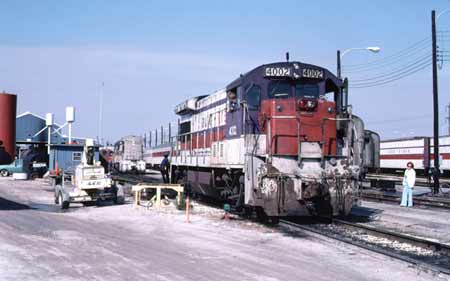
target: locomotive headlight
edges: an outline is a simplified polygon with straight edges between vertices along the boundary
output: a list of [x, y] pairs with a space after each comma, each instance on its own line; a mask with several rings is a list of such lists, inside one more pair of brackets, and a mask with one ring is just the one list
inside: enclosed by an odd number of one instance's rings
[[298, 108], [301, 110], [307, 111], [311, 111], [315, 109], [317, 105], [317, 101], [313, 99], [300, 99], [298, 103]]
[[334, 111], [335, 110], [331, 107], [328, 107], [327, 109], [328, 113], [333, 113]]

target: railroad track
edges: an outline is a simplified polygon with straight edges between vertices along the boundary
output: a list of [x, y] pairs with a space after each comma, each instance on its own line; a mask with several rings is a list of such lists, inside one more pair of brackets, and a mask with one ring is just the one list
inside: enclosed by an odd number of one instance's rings
[[[292, 227], [317, 234], [352, 245], [393, 258], [407, 262], [425, 270], [430, 270], [434, 272], [450, 275], [450, 245], [445, 244], [430, 240], [400, 233], [395, 232], [385, 229], [381, 229], [366, 225], [338, 219], [333, 219], [333, 224], [301, 224], [287, 220], [280, 220], [280, 223]], [[146, 181], [153, 182], [156, 180], [136, 175], [114, 175], [112, 179], [133, 184]], [[212, 207], [219, 208], [219, 205], [201, 201], [200, 203]]]
[[[445, 198], [437, 197], [425, 197], [415, 196], [413, 202], [414, 200], [414, 205], [432, 208], [436, 208], [450, 210], [450, 200]], [[369, 201], [393, 203], [400, 204], [401, 198], [395, 195], [381, 193], [379, 192], [371, 192], [363, 191], [361, 194], [361, 198]]]
[[416, 237], [387, 230], [338, 219], [334, 219], [332, 224], [310, 224], [306, 225], [286, 220], [281, 220], [280, 223], [299, 229], [317, 234], [371, 251], [410, 263], [420, 268], [438, 273], [450, 275], [450, 245], [445, 244], [430, 240]]

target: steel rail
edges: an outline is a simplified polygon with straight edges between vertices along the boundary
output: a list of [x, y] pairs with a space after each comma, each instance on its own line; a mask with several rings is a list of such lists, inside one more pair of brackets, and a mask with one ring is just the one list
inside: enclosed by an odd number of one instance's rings
[[[334, 233], [328, 233], [312, 227], [295, 223], [287, 220], [280, 220], [280, 223], [296, 228], [323, 236], [335, 240], [361, 248], [400, 260], [414, 265], [420, 268], [430, 270], [439, 273], [450, 275], [450, 268], [443, 267], [432, 264], [404, 255], [384, 249], [382, 247], [360, 241], [356, 241], [349, 238], [344, 237]], [[411, 236], [374, 228], [359, 224], [333, 219], [334, 224], [339, 224], [369, 232], [376, 236], [380, 237], [381, 236], [385, 238], [391, 236], [392, 240], [403, 241], [415, 245], [419, 244], [431, 246], [440, 251], [445, 251], [448, 255], [450, 252], [450, 245]]]

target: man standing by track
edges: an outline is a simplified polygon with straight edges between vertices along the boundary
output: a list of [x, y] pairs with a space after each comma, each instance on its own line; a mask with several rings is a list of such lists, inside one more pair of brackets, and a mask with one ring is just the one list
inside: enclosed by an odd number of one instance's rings
[[160, 165], [160, 169], [162, 176], [164, 184], [165, 183], [169, 183], [169, 175], [170, 163], [168, 158], [168, 154], [165, 154], [163, 159]]

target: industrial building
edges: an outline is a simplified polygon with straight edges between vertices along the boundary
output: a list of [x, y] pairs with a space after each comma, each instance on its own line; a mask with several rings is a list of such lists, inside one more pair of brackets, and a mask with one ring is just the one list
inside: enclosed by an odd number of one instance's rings
[[[17, 144], [30, 143], [46, 144], [48, 141], [48, 137], [47, 130], [43, 130], [47, 127], [45, 118], [31, 112], [24, 112], [16, 117], [16, 140]], [[68, 136], [61, 133], [60, 131], [61, 125], [56, 123], [52, 126], [51, 143], [54, 144], [68, 143]], [[71, 141], [78, 143], [82, 143], [84, 140], [83, 138], [76, 138]]]
[[[69, 137], [61, 132], [63, 125], [52, 122], [49, 133], [48, 119], [31, 112], [24, 112], [16, 117], [16, 133], [17, 155], [20, 158], [26, 158], [30, 153], [34, 155], [40, 155], [39, 159], [45, 159], [48, 169], [53, 170], [58, 164], [58, 168], [64, 170], [71, 169], [80, 163], [85, 138], [72, 138], [69, 145]], [[98, 149], [97, 147], [95, 157], [98, 161]], [[48, 145], [49, 134], [50, 136], [50, 148]]]

